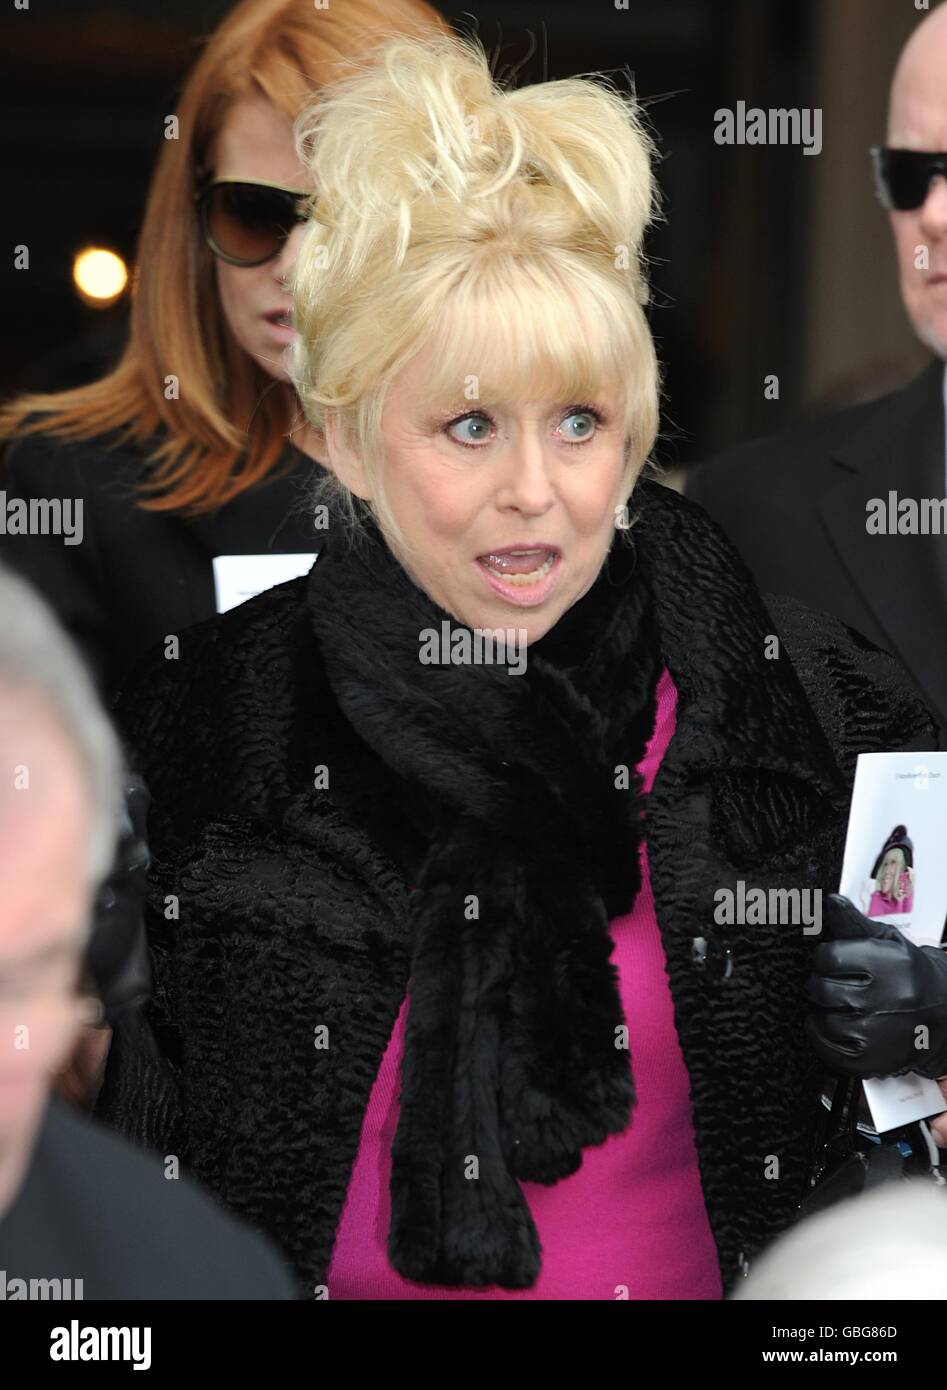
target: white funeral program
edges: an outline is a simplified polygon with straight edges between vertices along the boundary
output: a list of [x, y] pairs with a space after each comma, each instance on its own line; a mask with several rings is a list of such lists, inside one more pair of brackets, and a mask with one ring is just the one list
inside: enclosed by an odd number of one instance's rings
[[317, 557], [316, 553], [266, 553], [262, 554], [222, 555], [213, 558], [217, 613], [223, 613], [254, 597], [265, 590], [308, 573]]
[[[947, 752], [907, 752], [859, 755], [857, 766], [839, 891], [868, 917], [890, 924], [919, 946], [940, 946], [947, 916]], [[880, 1133], [947, 1110], [938, 1082], [912, 1075], [864, 1081], [864, 1090], [876, 1129]]]

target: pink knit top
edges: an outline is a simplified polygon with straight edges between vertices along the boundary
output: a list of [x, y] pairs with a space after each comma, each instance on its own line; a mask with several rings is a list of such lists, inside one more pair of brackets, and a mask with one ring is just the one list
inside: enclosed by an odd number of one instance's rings
[[[525, 1181], [521, 1183], [542, 1243], [542, 1270], [533, 1288], [510, 1291], [495, 1285], [480, 1289], [424, 1285], [402, 1278], [388, 1263], [390, 1149], [397, 1125], [400, 1065], [408, 998], [403, 1003], [370, 1095], [326, 1281], [329, 1299], [720, 1299], [722, 1294], [718, 1260], [701, 1189], [686, 1067], [680, 1050], [644, 847], [640, 849], [642, 885], [632, 911], [611, 923], [637, 1098], [629, 1127], [586, 1151], [579, 1171], [551, 1186]], [[675, 728], [677, 693], [667, 669], [658, 685], [655, 729], [638, 769], [648, 793]]]

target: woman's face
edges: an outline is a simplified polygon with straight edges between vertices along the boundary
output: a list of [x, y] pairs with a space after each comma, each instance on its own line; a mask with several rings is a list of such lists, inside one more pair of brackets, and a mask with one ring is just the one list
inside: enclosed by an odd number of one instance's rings
[[[293, 329], [273, 321], [278, 315], [291, 313], [292, 299], [287, 286], [305, 228], [301, 223], [289, 235], [279, 255], [261, 265], [250, 267], [235, 266], [215, 257], [216, 280], [224, 317], [236, 341], [271, 377], [285, 382], [290, 380], [285, 363], [286, 350], [296, 336]], [[211, 168], [215, 177], [262, 180], [302, 191], [311, 186], [308, 174], [294, 153], [291, 121], [263, 97], [239, 99], [230, 109], [213, 146]]]
[[897, 854], [893, 851], [889, 851], [883, 860], [881, 872], [881, 878], [882, 892], [888, 895], [892, 895], [895, 887], [899, 865]]
[[[545, 401], [523, 404], [512, 414], [459, 397], [426, 407], [419, 404], [419, 389], [428, 377], [428, 351], [419, 353], [391, 385], [383, 412], [384, 486], [388, 504], [408, 546], [404, 548], [389, 537], [393, 550], [419, 586], [442, 607], [470, 628], [524, 630], [526, 643], [539, 640], [594, 583], [615, 535], [615, 510], [623, 501], [623, 444], [618, 401], [603, 392], [590, 402]], [[370, 496], [357, 461], [349, 455], [349, 468], [337, 468], [344, 481], [361, 496]]]

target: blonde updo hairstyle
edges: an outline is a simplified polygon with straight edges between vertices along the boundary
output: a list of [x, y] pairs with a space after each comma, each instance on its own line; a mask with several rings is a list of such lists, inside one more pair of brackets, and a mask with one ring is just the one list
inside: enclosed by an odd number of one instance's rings
[[[498, 409], [549, 397], [573, 406], [612, 384], [623, 412], [627, 498], [658, 433], [659, 376], [654, 345], [643, 307], [648, 298], [641, 241], [656, 211], [651, 145], [637, 102], [601, 79], [573, 78], [506, 91], [494, 82], [486, 54], [475, 39], [446, 35], [394, 40], [377, 53], [373, 67], [321, 91], [296, 120], [297, 150], [314, 178], [313, 215], [298, 255], [295, 274], [296, 342], [291, 369], [303, 410], [320, 432], [329, 413], [360, 461], [373, 496], [372, 509], [387, 536], [401, 536], [384, 497], [381, 421], [387, 387], [419, 349], [433, 347], [430, 399], [447, 395]], [[328, 479], [356, 523], [362, 511], [348, 490]]]

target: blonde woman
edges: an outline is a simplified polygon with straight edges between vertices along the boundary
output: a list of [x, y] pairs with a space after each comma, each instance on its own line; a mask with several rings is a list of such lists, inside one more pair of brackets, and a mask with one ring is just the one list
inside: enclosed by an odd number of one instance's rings
[[153, 792], [148, 924], [157, 991], [139, 1037], [116, 1032], [100, 1108], [117, 1126], [182, 1159], [227, 1202], [274, 1236], [291, 1255], [310, 1296], [337, 1298], [716, 1299], [740, 1277], [756, 1250], [790, 1223], [805, 1186], [822, 1070], [803, 1028], [811, 937], [791, 922], [724, 922], [714, 904], [744, 881], [763, 889], [811, 888], [837, 877], [854, 757], [866, 749], [926, 743], [931, 726], [890, 659], [850, 640], [840, 625], [792, 605], [767, 609], [728, 542], [699, 508], [641, 476], [658, 424], [658, 371], [646, 317], [642, 242], [654, 205], [649, 143], [634, 102], [606, 83], [584, 78], [502, 91], [476, 43], [450, 39], [392, 43], [376, 69], [321, 95], [298, 132], [318, 198], [297, 259], [295, 379], [311, 427], [323, 433], [334, 477], [313, 502], [329, 515], [328, 542], [312, 572], [188, 633], [178, 661], [148, 660], [126, 687], [117, 712]]
[[914, 897], [913, 843], [904, 825], [898, 825], [891, 832], [876, 859], [870, 876], [861, 891], [865, 914], [871, 918], [910, 913], [913, 909]]
[[[0, 557], [40, 588], [82, 649], [105, 690], [111, 690], [136, 656], [228, 603], [227, 592], [246, 593], [308, 568], [321, 538], [300, 503], [325, 458], [321, 442], [301, 417], [287, 371], [286, 352], [293, 339], [289, 282], [312, 188], [308, 172], [294, 154], [292, 122], [314, 91], [359, 66], [387, 34], [443, 31], [448, 27], [424, 0], [337, 0], [321, 9], [308, 0], [242, 0], [211, 36], [184, 86], [177, 109], [180, 139], [163, 141], [140, 235], [129, 344], [116, 368], [99, 381], [68, 392], [20, 397], [0, 412], [0, 439], [16, 439], [0, 466], [0, 483], [10, 500], [69, 499], [83, 526], [78, 545], [56, 534], [7, 534], [0, 538]], [[253, 557], [230, 568], [234, 583], [214, 574], [214, 559], [221, 556]]]

